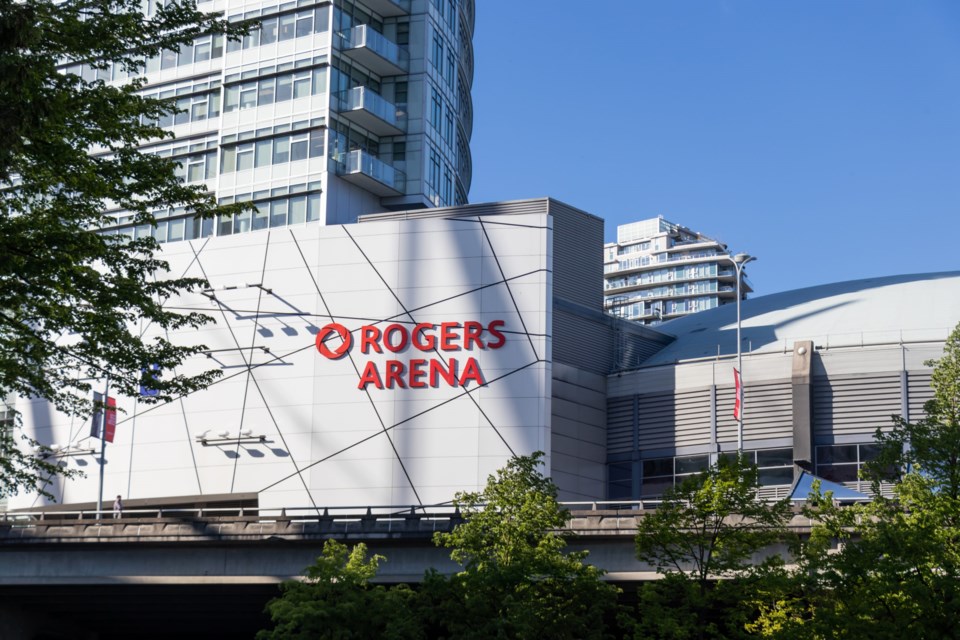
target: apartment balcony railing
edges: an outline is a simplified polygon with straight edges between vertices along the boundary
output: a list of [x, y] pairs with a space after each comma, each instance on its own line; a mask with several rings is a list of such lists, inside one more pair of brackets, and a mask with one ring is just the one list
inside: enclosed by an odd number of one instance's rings
[[627, 271], [653, 265], [682, 262], [712, 258], [723, 258], [723, 256], [714, 253], [706, 252], [697, 252], [688, 254], [671, 256], [665, 253], [629, 259], [612, 264], [605, 265], [605, 272]]
[[335, 94], [335, 106], [343, 117], [380, 136], [398, 135], [402, 133], [405, 125], [397, 107], [369, 88], [360, 86]]
[[379, 14], [385, 17], [393, 17], [410, 14], [410, 0], [364, 0], [364, 4]]
[[374, 29], [369, 25], [359, 25], [339, 34], [340, 45], [343, 54], [381, 76], [391, 76], [404, 74], [409, 66], [409, 56], [407, 52]]
[[337, 159], [337, 173], [341, 178], [377, 195], [384, 197], [402, 195], [406, 189], [404, 173], [364, 151], [359, 149], [350, 151], [341, 155]]

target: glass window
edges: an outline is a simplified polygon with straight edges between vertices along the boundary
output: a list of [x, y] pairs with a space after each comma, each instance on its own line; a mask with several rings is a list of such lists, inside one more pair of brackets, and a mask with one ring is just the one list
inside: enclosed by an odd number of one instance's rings
[[649, 477], [668, 476], [673, 476], [673, 458], [661, 458], [657, 459], [644, 460], [642, 466], [643, 476], [645, 479]]
[[323, 155], [324, 145], [324, 130], [320, 129], [310, 131], [310, 146], [309, 153], [310, 157], [319, 157]]
[[220, 96], [219, 91], [209, 95], [209, 104], [208, 117], [215, 117], [219, 116], [220, 112]]
[[190, 44], [181, 44], [179, 50], [179, 54], [178, 65], [184, 65], [193, 63], [193, 47], [192, 43]]
[[223, 56], [223, 52], [224, 46], [224, 35], [220, 34], [213, 35], [213, 42], [211, 58], [215, 59]]
[[309, 71], [294, 73], [293, 80], [293, 99], [309, 96], [311, 89], [311, 74]]
[[325, 92], [327, 83], [326, 78], [326, 68], [320, 68], [313, 69], [313, 78], [312, 93], [315, 95]]
[[793, 462], [792, 448], [787, 448], [783, 449], [778, 449], [760, 450], [756, 451], [756, 463], [758, 467], [783, 466], [792, 466]]
[[[307, 203], [307, 221], [310, 222], [320, 220], [320, 214], [321, 210], [320, 206], [321, 202], [321, 198], [320, 194], [312, 194], [308, 196]], [[297, 221], [295, 220], [291, 219], [291, 224]]]
[[292, 39], [295, 37], [295, 28], [296, 16], [293, 14], [287, 14], [279, 17], [279, 40], [282, 41]]
[[188, 159], [187, 180], [189, 182], [194, 182], [202, 180], [205, 178], [205, 162], [204, 156], [193, 156]]
[[266, 19], [261, 23], [261, 45], [265, 45], [275, 43], [278, 37], [278, 20], [277, 16], [272, 18]]
[[277, 77], [276, 98], [276, 102], [280, 102], [290, 100], [292, 96], [292, 76], [288, 75]]
[[179, 241], [184, 239], [185, 220], [182, 217], [181, 219], [173, 220], [169, 222], [167, 237], [168, 241]]
[[207, 36], [196, 39], [194, 49], [194, 61], [199, 62], [211, 59], [212, 41], [211, 36]]
[[272, 104], [274, 100], [276, 82], [276, 78], [266, 78], [268, 79], [263, 79], [258, 82], [258, 95], [257, 102], [258, 106], [262, 106]]
[[221, 174], [233, 172], [236, 168], [236, 147], [224, 147], [221, 151], [221, 159], [220, 172]]
[[249, 170], [249, 169], [253, 168], [253, 157], [254, 147], [253, 143], [238, 145], [237, 150], [236, 161], [237, 171]]
[[233, 225], [233, 221], [232, 216], [226, 216], [222, 215], [218, 216], [219, 220], [219, 224], [217, 234], [221, 236], [225, 235], [229, 235], [232, 233]]
[[612, 464], [608, 464], [608, 498], [614, 500], [632, 498], [632, 464], [628, 462]]
[[291, 198], [289, 201], [289, 224], [300, 224], [304, 222], [306, 218], [306, 214], [307, 200], [306, 196], [297, 196]]
[[195, 97], [191, 105], [190, 118], [191, 121], [199, 121], [207, 118], [208, 111], [207, 96], [203, 96]]
[[236, 214], [233, 219], [233, 233], [239, 233], [246, 232], [250, 230], [251, 211], [245, 211], [244, 212]]
[[290, 157], [290, 138], [285, 136], [284, 137], [278, 138], [274, 141], [274, 152], [273, 163], [276, 164], [285, 163], [289, 161]]
[[239, 108], [239, 95], [240, 93], [239, 86], [235, 85], [234, 86], [226, 87], [225, 91], [224, 106], [224, 112], [230, 112]]
[[240, 86], [240, 109], [243, 109], [255, 107], [257, 103], [257, 83], [247, 83]]
[[306, 132], [301, 134], [297, 134], [291, 137], [290, 148], [290, 161], [296, 161], [306, 159], [308, 156], [308, 146], [309, 136]]
[[818, 464], [846, 463], [857, 463], [857, 445], [843, 445], [841, 446], [830, 446], [818, 447], [817, 454], [817, 460]]
[[329, 27], [329, 11], [327, 7], [322, 7], [315, 10], [314, 27], [314, 33], [321, 33], [327, 31]]
[[267, 228], [269, 217], [269, 205], [263, 204], [254, 209], [252, 217], [252, 230], [258, 230]]
[[149, 58], [146, 61], [145, 70], [148, 74], [160, 70], [161, 62], [161, 56], [157, 55]]
[[273, 227], [285, 226], [287, 222], [288, 204], [287, 200], [278, 200], [270, 203], [270, 226]]
[[177, 52], [169, 49], [163, 49], [161, 52], [161, 56], [160, 65], [163, 70], [177, 66]]
[[313, 11], [307, 12], [299, 12], [296, 16], [295, 37], [299, 38], [313, 34]]
[[787, 485], [793, 483], [793, 467], [787, 467], [764, 469], [759, 469], [758, 474], [758, 478], [759, 484], [763, 486], [778, 485]]
[[272, 140], [263, 140], [255, 142], [255, 166], [258, 167], [269, 166], [272, 162]]
[[205, 156], [205, 177], [208, 179], [213, 178], [216, 174], [216, 153], [206, 153]]
[[858, 465], [854, 464], [843, 464], [839, 465], [817, 465], [818, 474], [821, 478], [835, 482], [856, 482], [858, 479]]
[[676, 475], [687, 474], [692, 474], [699, 473], [707, 469], [709, 465], [709, 456], [704, 455], [700, 456], [676, 457]]

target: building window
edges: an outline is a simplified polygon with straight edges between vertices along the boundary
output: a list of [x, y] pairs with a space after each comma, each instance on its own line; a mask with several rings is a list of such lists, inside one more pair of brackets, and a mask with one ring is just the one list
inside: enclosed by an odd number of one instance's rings
[[442, 115], [443, 111], [442, 100], [439, 91], [433, 87], [432, 91], [431, 108], [431, 123], [439, 136], [442, 130]]
[[319, 67], [312, 70], [307, 70], [264, 78], [246, 83], [229, 85], [225, 89], [224, 112], [246, 109], [324, 93], [327, 87], [326, 67]]
[[432, 52], [431, 61], [438, 74], [442, 76], [443, 65], [444, 61], [444, 43], [442, 37], [438, 31], [434, 30], [432, 42]]
[[837, 482], [857, 482], [859, 478], [859, 471], [865, 463], [874, 460], [878, 456], [879, 450], [878, 446], [872, 443], [820, 446], [816, 448], [817, 471], [816, 475], [826, 480]]
[[228, 173], [307, 159], [309, 157], [317, 157], [323, 154], [324, 142], [324, 129], [315, 129], [308, 132], [302, 132], [274, 137], [237, 145], [225, 145], [222, 152], [220, 174]]
[[608, 464], [608, 499], [613, 500], [629, 500], [633, 498], [632, 489], [632, 463], [628, 462]]

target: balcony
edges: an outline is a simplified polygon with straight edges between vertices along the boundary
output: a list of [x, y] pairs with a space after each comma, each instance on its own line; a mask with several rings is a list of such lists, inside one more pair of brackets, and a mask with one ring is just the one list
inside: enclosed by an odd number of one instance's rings
[[337, 174], [344, 180], [382, 197], [402, 195], [405, 190], [405, 175], [367, 152], [357, 149], [348, 152], [340, 156], [337, 163]]
[[379, 136], [387, 136], [398, 135], [403, 133], [397, 107], [383, 98], [378, 94], [366, 87], [361, 86], [336, 94], [335, 106], [343, 117]]
[[381, 76], [391, 76], [405, 74], [408, 67], [409, 57], [407, 52], [368, 25], [360, 25], [340, 34], [341, 50], [344, 55]]
[[384, 17], [393, 17], [410, 14], [410, 0], [364, 0], [364, 4], [377, 13]]

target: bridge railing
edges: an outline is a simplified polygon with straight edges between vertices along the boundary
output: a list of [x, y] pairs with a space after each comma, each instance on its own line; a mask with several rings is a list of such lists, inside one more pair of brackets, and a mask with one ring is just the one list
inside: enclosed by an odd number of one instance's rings
[[[7, 512], [0, 512], [0, 522], [11, 524], [53, 520], [103, 520], [141, 518], [182, 518], [187, 519], [248, 518], [254, 520], [274, 521], [278, 519], [311, 521], [320, 519], [351, 520], [373, 519], [382, 520], [393, 518], [442, 519], [460, 518], [459, 508], [450, 504], [432, 505], [392, 505], [370, 506], [365, 505], [269, 508], [251, 507], [164, 507], [126, 508], [119, 512], [91, 509], [67, 510], [60, 508], [40, 508]], [[618, 501], [587, 501], [561, 502], [562, 506], [572, 512], [621, 511], [633, 512], [654, 509], [660, 504], [659, 500]]]

